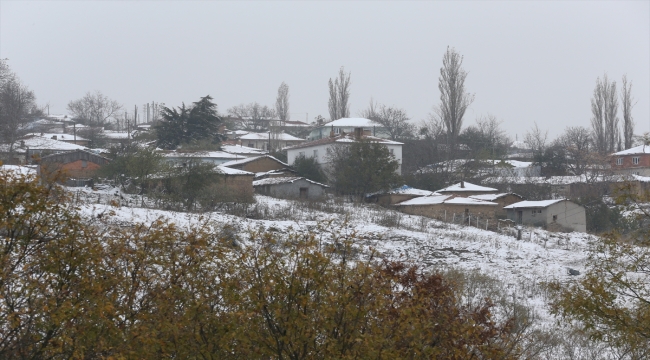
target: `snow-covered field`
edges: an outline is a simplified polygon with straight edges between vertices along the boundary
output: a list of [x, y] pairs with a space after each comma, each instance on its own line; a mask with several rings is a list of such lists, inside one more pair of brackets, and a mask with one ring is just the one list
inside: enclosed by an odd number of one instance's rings
[[516, 240], [513, 233], [487, 231], [473, 227], [450, 224], [418, 216], [408, 215], [369, 204], [359, 204], [333, 199], [326, 202], [314, 203], [278, 199], [256, 195], [256, 204], [249, 206], [248, 211], [254, 219], [217, 212], [199, 214], [159, 210], [141, 207], [147, 203], [146, 199], [121, 193], [117, 188], [107, 188], [97, 191], [85, 188], [69, 188], [82, 216], [120, 225], [135, 223], [149, 223], [159, 218], [163, 218], [183, 228], [208, 222], [218, 225], [228, 224], [238, 230], [243, 242], [251, 230], [270, 230], [284, 232], [290, 229], [312, 231], [326, 240], [328, 231], [355, 232], [359, 241], [359, 246], [367, 250], [373, 249], [383, 257], [416, 264], [426, 270], [466, 270], [488, 276], [500, 283], [500, 287], [511, 299], [533, 311], [537, 328], [552, 329], [555, 319], [548, 312], [546, 293], [541, 285], [544, 281], [569, 279], [568, 267], [582, 272], [589, 242], [595, 240], [594, 236], [581, 233], [559, 234], [537, 229], [524, 229], [523, 240]]

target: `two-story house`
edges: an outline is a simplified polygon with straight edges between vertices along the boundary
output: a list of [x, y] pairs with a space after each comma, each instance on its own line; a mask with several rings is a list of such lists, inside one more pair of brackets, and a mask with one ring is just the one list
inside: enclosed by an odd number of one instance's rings
[[612, 171], [617, 174], [632, 174], [644, 176], [650, 176], [650, 145], [641, 145], [612, 154], [610, 158], [610, 163]]

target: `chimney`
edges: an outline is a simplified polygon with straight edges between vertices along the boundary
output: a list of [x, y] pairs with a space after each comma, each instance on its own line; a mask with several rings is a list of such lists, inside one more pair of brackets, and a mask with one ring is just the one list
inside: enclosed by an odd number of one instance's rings
[[465, 188], [465, 185], [463, 180], [461, 180], [460, 185], [461, 188]]
[[330, 136], [331, 138], [335, 137], [334, 128], [334, 127], [332, 124], [331, 129]]

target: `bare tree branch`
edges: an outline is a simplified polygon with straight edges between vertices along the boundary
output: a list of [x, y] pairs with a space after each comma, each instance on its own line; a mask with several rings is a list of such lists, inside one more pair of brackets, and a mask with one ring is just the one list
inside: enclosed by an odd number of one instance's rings
[[286, 83], [282, 82], [282, 83], [278, 89], [278, 92], [276, 102], [276, 113], [279, 119], [283, 122], [290, 120], [289, 105], [289, 87]]
[[621, 97], [623, 116], [623, 126], [624, 148], [627, 149], [631, 148], [633, 146], [634, 128], [634, 123], [631, 111], [634, 105], [633, 100], [631, 93], [632, 83], [628, 81], [627, 77], [628, 76], [624, 75], [622, 81]]
[[349, 88], [351, 83], [350, 78], [351, 73], [345, 74], [344, 67], [340, 67], [339, 76], [333, 82], [331, 78], [328, 83], [330, 95], [328, 105], [331, 120], [336, 120], [342, 118], [349, 117], [350, 110], [349, 105], [350, 92]]
[[467, 76], [467, 72], [462, 67], [463, 56], [456, 52], [454, 48], [448, 48], [443, 58], [443, 65], [440, 70], [439, 85], [441, 103], [436, 110], [438, 116], [444, 125], [451, 145], [455, 146], [457, 138], [462, 128], [463, 118], [467, 108], [474, 101], [474, 95], [466, 92], [465, 91], [464, 83]]

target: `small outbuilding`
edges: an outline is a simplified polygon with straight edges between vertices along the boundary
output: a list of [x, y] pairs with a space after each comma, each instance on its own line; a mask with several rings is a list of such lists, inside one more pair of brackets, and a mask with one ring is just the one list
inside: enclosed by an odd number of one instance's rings
[[329, 186], [301, 177], [272, 177], [259, 180], [253, 181], [253, 187], [255, 188], [255, 192], [264, 195], [281, 198], [319, 199], [325, 196], [326, 191]]
[[109, 159], [91, 152], [83, 150], [76, 150], [67, 152], [54, 154], [45, 156], [40, 159], [40, 173], [50, 176], [57, 176], [60, 174], [66, 177], [73, 178], [92, 178], [98, 169], [110, 162]]
[[566, 199], [556, 199], [554, 200], [530, 201], [522, 201], [505, 207], [509, 219], [514, 221], [518, 224], [546, 227], [550, 230], [560, 231], [563, 230], [571, 230], [581, 232], [586, 232], [586, 215], [585, 208]]

